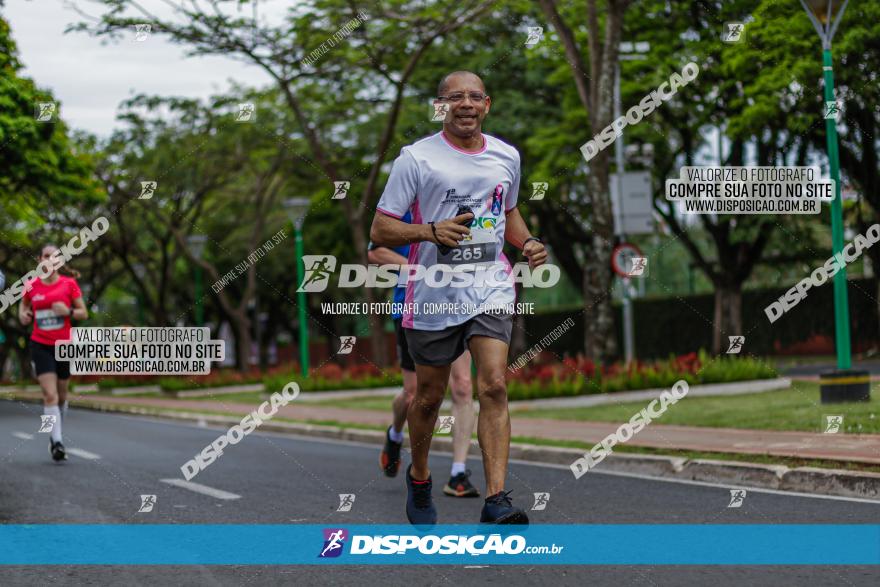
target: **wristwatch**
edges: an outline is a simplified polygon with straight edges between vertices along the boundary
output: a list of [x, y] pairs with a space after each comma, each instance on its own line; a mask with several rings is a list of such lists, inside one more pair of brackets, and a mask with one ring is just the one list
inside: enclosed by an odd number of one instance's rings
[[527, 243], [533, 240], [543, 244], [543, 240], [541, 238], [534, 236], [532, 236], [528, 238], [523, 242], [522, 247], [524, 249]]

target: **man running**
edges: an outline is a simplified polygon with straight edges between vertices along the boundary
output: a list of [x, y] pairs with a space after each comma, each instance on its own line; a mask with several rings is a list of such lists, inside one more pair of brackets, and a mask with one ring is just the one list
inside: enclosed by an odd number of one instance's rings
[[[50, 434], [49, 451], [54, 461], [67, 460], [66, 452], [62, 442], [62, 420], [67, 411], [67, 399], [70, 375], [70, 364], [66, 361], [56, 361], [54, 347], [57, 342], [69, 340], [71, 331], [71, 319], [87, 320], [88, 312], [83, 300], [81, 291], [76, 279], [80, 274], [68, 268], [61, 268], [52, 271], [46, 278], [36, 278], [26, 285], [26, 292], [19, 307], [19, 320], [24, 325], [35, 322], [29, 343], [33, 367], [43, 393], [44, 403], [44, 413]], [[42, 248], [38, 261], [50, 264], [53, 256], [59, 249], [53, 245], [47, 245]]]
[[[520, 178], [520, 156], [514, 147], [481, 132], [481, 125], [492, 105], [481, 79], [471, 72], [459, 71], [448, 75], [439, 83], [437, 100], [450, 106], [441, 132], [403, 148], [393, 167], [372, 223], [371, 240], [391, 246], [410, 244], [409, 263], [424, 266], [495, 266], [508, 263], [502, 251], [505, 240], [523, 251], [533, 268], [546, 262], [547, 255], [541, 240], [531, 236], [516, 207]], [[487, 485], [481, 523], [528, 524], [526, 512], [513, 506], [509, 493], [504, 491], [509, 449], [510, 428], [505, 377], [508, 349], [512, 328], [512, 314], [484, 310], [429, 314], [404, 312], [403, 325], [408, 346], [417, 368], [417, 391], [408, 411], [412, 463], [405, 474], [408, 491], [406, 510], [409, 521], [416, 525], [435, 524], [438, 516], [431, 497], [432, 480], [428, 464], [430, 442], [452, 363], [469, 347], [476, 363], [479, 406], [478, 433]], [[405, 301], [426, 308], [432, 304], [459, 303], [470, 308], [513, 304], [516, 295], [511, 280], [491, 281], [466, 287], [436, 287], [424, 279], [407, 281]], [[400, 220], [409, 209], [414, 217], [411, 225]], [[467, 206], [473, 212], [456, 214]]]
[[[453, 460], [448, 483], [443, 487], [444, 494], [456, 497], [479, 497], [479, 490], [470, 483], [470, 471], [465, 466], [475, 419], [473, 403], [473, 387], [470, 373], [471, 355], [466, 351], [452, 363], [449, 385], [452, 397], [453, 435]], [[397, 338], [397, 351], [403, 377], [403, 389], [392, 401], [392, 424], [386, 432], [386, 441], [380, 456], [380, 467], [388, 477], [396, 477], [400, 466], [400, 452], [404, 438], [403, 429], [409, 407], [415, 393], [416, 385], [415, 365], [409, 351], [402, 325], [402, 315], [395, 311], [392, 316]], [[368, 252], [369, 263], [380, 264], [406, 265], [410, 246], [389, 248], [371, 243]], [[400, 306], [405, 300], [405, 287], [400, 286], [394, 289], [393, 303]], [[411, 222], [411, 216], [408, 211], [401, 219], [405, 222]]]

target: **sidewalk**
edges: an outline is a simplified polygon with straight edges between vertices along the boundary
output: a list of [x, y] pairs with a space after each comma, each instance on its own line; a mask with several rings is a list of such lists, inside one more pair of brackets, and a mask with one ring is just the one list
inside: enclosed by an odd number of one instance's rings
[[[670, 450], [679, 449], [696, 451], [750, 454], [880, 464], [880, 435], [827, 434], [800, 432], [676, 426], [652, 423], [628, 441], [628, 445]], [[591, 444], [597, 443], [616, 430], [620, 423], [568, 421], [512, 417], [511, 422], [513, 436], [580, 442]], [[242, 417], [255, 409], [256, 405], [217, 401], [180, 400], [160, 398], [93, 397], [75, 395], [73, 404], [81, 403], [125, 410], [137, 406], [159, 409], [177, 409], [221, 413]], [[387, 426], [390, 420], [390, 412], [385, 412], [321, 406], [299, 404], [280, 407], [277, 417], [302, 421], [335, 421], [352, 424]], [[39, 400], [38, 393], [21, 393], [16, 396]]]

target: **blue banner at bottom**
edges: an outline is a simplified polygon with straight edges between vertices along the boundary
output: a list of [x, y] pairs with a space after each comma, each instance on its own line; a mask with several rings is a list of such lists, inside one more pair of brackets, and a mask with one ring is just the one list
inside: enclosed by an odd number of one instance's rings
[[605, 565], [880, 565], [880, 525], [556, 525], [508, 526], [440, 525], [424, 529], [405, 525], [0, 525], [0, 565], [245, 565], [434, 564]]

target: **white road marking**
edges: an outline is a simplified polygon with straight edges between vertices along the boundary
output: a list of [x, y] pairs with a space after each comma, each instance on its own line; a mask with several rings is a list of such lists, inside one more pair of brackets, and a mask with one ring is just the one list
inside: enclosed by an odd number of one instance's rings
[[241, 498], [241, 496], [236, 494], [213, 488], [201, 484], [179, 479], [175, 479], [160, 479], [161, 482], [178, 487], [213, 497], [218, 499], [227, 500], [232, 500]]
[[[812, 494], [798, 492], [743, 486], [749, 490], [758, 493], [765, 493], [789, 497], [798, 497], [880, 505], [880, 501], [871, 499], [843, 496]], [[667, 478], [631, 473], [591, 470], [590, 474], [608, 475], [635, 478], [643, 480], [729, 489], [733, 486], [729, 484], [714, 483], [683, 479]], [[375, 449], [374, 445], [357, 441], [311, 437], [300, 434], [283, 433], [268, 431], [255, 431], [254, 434], [272, 436], [278, 438], [307, 442], [355, 446], [371, 450]], [[571, 472], [568, 465], [510, 459], [511, 464], [549, 468]], [[193, 422], [178, 422], [163, 420], [158, 417], [149, 418], [153, 422], [173, 426], [193, 428]], [[119, 414], [123, 418], [137, 419], [142, 421], [148, 418]], [[432, 451], [432, 454], [451, 456], [452, 452], [440, 451]], [[481, 461], [480, 456], [468, 457]], [[219, 424], [217, 429], [223, 429]]]
[[34, 438], [35, 437], [31, 434], [15, 431], [16, 432], [12, 432], [12, 435], [17, 438], [24, 440], [30, 440]]
[[101, 456], [91, 452], [82, 449], [74, 448], [66, 448], [66, 453], [72, 455], [89, 460], [100, 460]]

